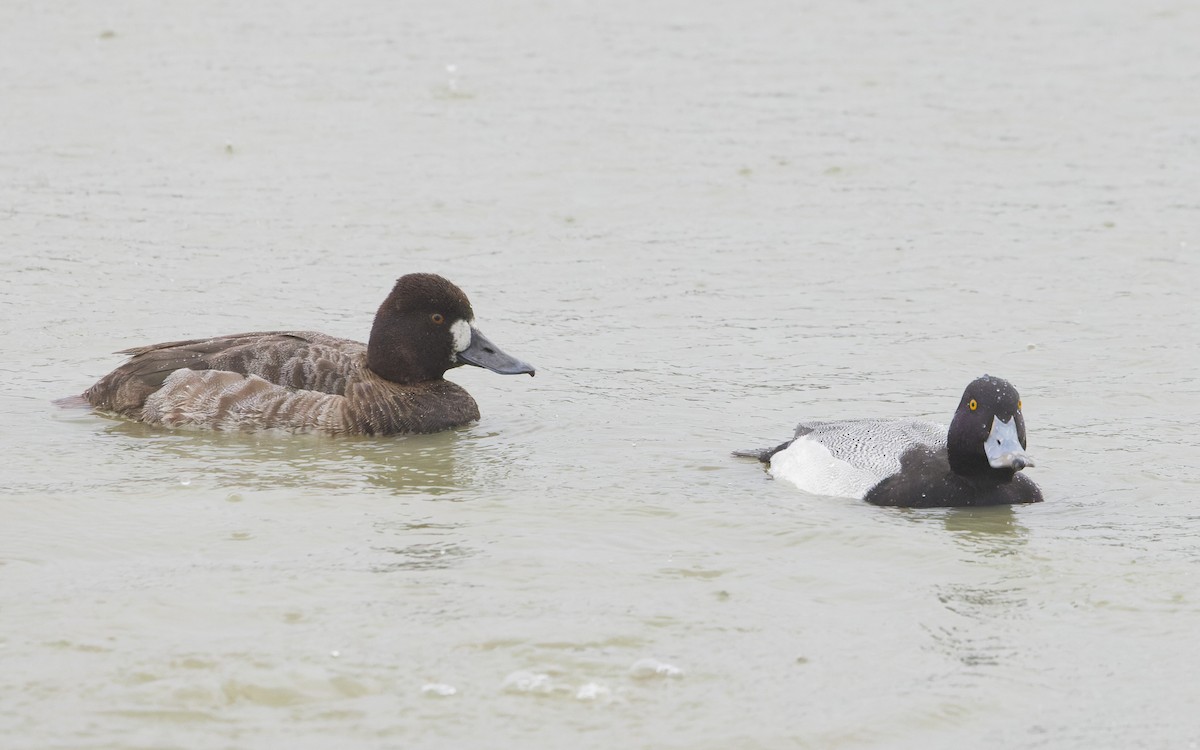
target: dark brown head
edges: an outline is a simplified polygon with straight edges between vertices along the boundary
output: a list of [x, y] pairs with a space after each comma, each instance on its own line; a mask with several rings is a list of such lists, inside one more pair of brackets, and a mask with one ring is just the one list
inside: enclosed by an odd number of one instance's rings
[[441, 379], [447, 370], [465, 364], [480, 366], [504, 374], [535, 373], [531, 366], [502, 352], [473, 327], [474, 314], [466, 295], [455, 285], [439, 275], [419, 273], [402, 276], [377, 312], [368, 344], [368, 367], [385, 379], [404, 384]]

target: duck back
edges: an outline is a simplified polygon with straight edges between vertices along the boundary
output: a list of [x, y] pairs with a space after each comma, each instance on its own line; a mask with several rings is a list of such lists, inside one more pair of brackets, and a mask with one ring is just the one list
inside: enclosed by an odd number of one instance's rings
[[253, 375], [276, 385], [331, 394], [344, 394], [347, 382], [365, 362], [366, 347], [361, 343], [313, 332], [293, 332], [276, 331], [236, 334], [211, 338], [175, 341], [128, 349], [117, 353], [129, 355], [131, 359], [104, 377], [82, 395], [95, 408], [129, 417], [139, 417], [148, 397], [163, 386], [168, 377], [179, 370], [201, 371], [216, 370], [248, 376]]

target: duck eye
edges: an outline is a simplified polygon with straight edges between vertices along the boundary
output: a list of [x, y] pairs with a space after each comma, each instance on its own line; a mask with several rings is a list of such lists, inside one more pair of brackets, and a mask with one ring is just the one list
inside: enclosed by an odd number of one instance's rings
[[439, 325], [444, 323], [445, 318], [442, 314], [438, 313], [432, 313], [431, 318], [432, 322]]
[[1022, 401], [1020, 400], [1018, 400], [1018, 404], [1017, 406], [1019, 412], [1022, 408]]
[[973, 411], [977, 410], [978, 404], [975, 399], [971, 399], [968, 404], [969, 410]]

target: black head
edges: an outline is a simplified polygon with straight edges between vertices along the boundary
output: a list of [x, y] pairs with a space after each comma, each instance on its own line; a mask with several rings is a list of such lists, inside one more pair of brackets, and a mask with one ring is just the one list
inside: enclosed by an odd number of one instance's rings
[[989, 475], [1009, 480], [1020, 469], [1035, 465], [1025, 452], [1027, 444], [1025, 423], [1021, 409], [1021, 401], [1017, 390], [1005, 380], [985, 375], [968, 385], [949, 428], [948, 437], [948, 455], [951, 468], [957, 474], [969, 476]]
[[466, 364], [475, 364], [501, 373], [534, 372], [532, 367], [503, 353], [473, 327], [474, 314], [467, 296], [456, 286], [441, 276], [416, 272], [399, 278], [390, 294], [377, 311], [368, 344], [368, 367], [381, 377], [399, 383], [412, 383], [440, 379], [448, 369]]

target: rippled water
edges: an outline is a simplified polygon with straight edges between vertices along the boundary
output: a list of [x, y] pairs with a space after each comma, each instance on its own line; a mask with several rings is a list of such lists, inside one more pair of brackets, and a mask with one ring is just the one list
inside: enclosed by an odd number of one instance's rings
[[[0, 351], [0, 747], [351, 747], [1194, 747], [1200, 740], [1194, 635], [1200, 626], [1197, 330], [1200, 11], [1183, 3], [735, 3], [139, 4], [9, 3], [0, 8]], [[311, 328], [362, 340], [394, 277], [416, 269], [446, 274], [471, 295], [481, 329], [506, 350], [539, 366], [535, 380], [460, 370], [451, 375], [480, 401], [482, 421], [451, 434], [383, 440], [172, 433], [51, 406], [50, 399], [79, 392], [120, 361], [107, 352], [148, 342], [257, 329]], [[800, 418], [883, 415], [948, 419], [966, 382], [987, 371], [1020, 387], [1045, 504], [1015, 509], [900, 511], [802, 494], [728, 452], [782, 441]]]

